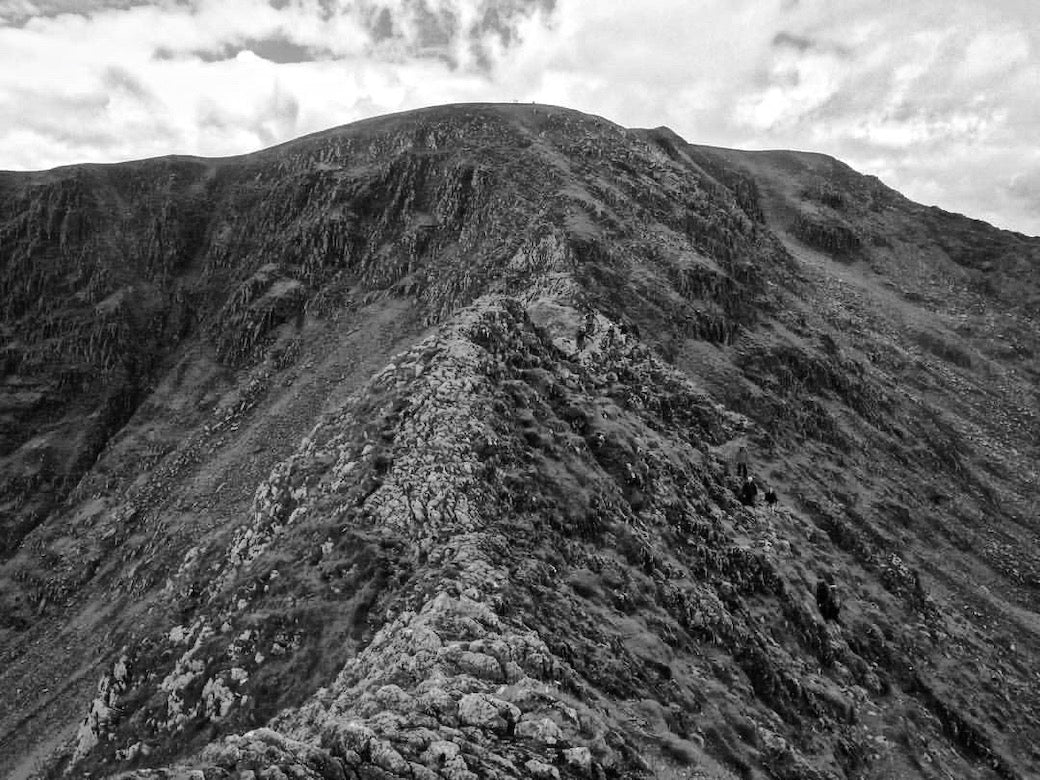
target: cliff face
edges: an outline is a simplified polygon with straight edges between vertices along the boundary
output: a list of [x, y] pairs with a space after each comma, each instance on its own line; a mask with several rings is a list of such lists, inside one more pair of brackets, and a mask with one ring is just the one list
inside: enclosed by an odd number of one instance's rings
[[[0, 285], [5, 378], [0, 385], [0, 689], [0, 764], [13, 776], [121, 776], [396, 777], [1025, 777], [1040, 772], [1037, 498], [1038, 260], [1040, 242], [916, 204], [827, 157], [789, 152], [748, 153], [692, 146], [665, 129], [635, 132], [573, 111], [543, 106], [473, 105], [438, 108], [361, 122], [241, 158], [158, 160], [0, 176]], [[779, 493], [778, 508], [741, 504], [733, 456], [744, 445], [753, 475]]]

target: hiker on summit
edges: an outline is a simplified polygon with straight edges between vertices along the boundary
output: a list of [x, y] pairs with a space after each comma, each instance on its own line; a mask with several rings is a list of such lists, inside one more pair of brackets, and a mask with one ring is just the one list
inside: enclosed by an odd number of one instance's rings
[[735, 458], [737, 471], [737, 476], [748, 478], [748, 455], [746, 447], [747, 446], [741, 445], [738, 450]]

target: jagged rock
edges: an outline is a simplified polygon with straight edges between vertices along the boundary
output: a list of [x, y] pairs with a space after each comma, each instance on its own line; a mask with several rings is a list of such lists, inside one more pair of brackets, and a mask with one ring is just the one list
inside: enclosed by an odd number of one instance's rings
[[562, 736], [562, 734], [558, 726], [551, 720], [544, 718], [537, 720], [525, 720], [516, 725], [515, 734], [518, 738], [531, 740], [547, 746], [555, 746]]
[[496, 732], [505, 733], [512, 731], [520, 716], [520, 710], [509, 703], [484, 694], [473, 693], [465, 695], [460, 699], [458, 707], [458, 717], [463, 724], [470, 725]]

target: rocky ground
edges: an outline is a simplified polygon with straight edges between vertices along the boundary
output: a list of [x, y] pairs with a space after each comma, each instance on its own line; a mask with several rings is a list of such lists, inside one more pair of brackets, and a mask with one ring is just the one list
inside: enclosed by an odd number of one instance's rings
[[[369, 120], [241, 158], [178, 158], [0, 176], [0, 297], [3, 316], [0, 467], [0, 766], [6, 776], [418, 778], [538, 777], [1023, 778], [1040, 774], [1040, 658], [1037, 381], [1038, 241], [920, 205], [822, 155], [738, 151], [691, 146], [667, 129], [629, 131], [600, 119], [553, 107], [466, 105]], [[779, 506], [743, 505], [733, 457], [746, 446], [753, 475], [779, 493]]]

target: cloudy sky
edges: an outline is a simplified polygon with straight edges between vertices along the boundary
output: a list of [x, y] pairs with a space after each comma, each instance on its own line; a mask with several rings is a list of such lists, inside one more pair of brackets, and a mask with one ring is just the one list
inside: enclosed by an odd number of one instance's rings
[[114, 161], [173, 153], [220, 155], [244, 152], [368, 116], [432, 104], [463, 101], [535, 101], [570, 106], [631, 126], [667, 125], [690, 141], [743, 148], [796, 148], [830, 153], [916, 199], [1038, 236], [1040, 227], [1040, 0], [642, 0], [162, 0], [0, 0], [0, 169], [36, 169], [84, 161]]

